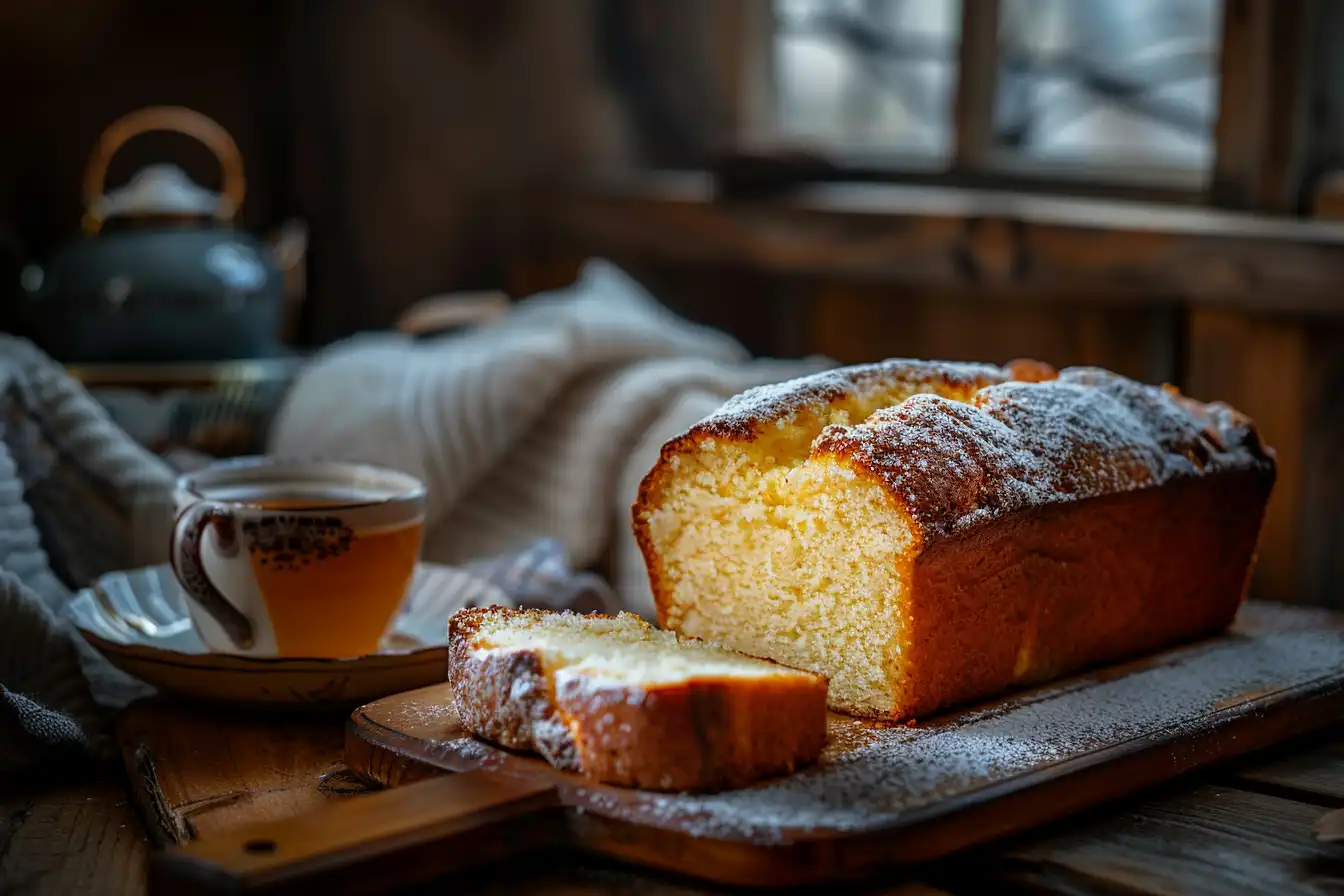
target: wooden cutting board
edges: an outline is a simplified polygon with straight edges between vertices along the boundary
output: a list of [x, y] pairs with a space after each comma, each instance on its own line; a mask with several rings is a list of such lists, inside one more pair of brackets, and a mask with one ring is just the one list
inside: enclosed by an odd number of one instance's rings
[[1344, 715], [1344, 616], [1323, 611], [1249, 603], [1229, 634], [907, 725], [883, 727], [832, 715], [828, 748], [817, 766], [752, 788], [712, 795], [657, 794], [601, 785], [555, 770], [539, 759], [505, 752], [472, 738], [459, 725], [444, 684], [376, 701], [354, 712], [346, 728], [346, 764], [392, 789], [343, 801], [303, 816], [232, 830], [161, 854], [150, 877], [155, 891], [278, 890], [326, 885], [399, 884], [547, 846], [579, 849], [721, 883], [767, 886], [838, 882], [937, 857], [1039, 825], [1332, 723]]

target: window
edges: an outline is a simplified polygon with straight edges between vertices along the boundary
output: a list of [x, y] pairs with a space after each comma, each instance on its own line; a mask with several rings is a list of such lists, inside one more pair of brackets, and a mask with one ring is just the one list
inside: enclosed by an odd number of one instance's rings
[[1217, 78], [1221, 4], [1216, 0], [1007, 0], [1002, 7], [995, 135], [999, 144], [1039, 158], [1191, 168], [1206, 171], [1211, 167], [1213, 124], [1217, 109]]
[[780, 136], [813, 140], [832, 148], [883, 150], [940, 157], [951, 153], [951, 111], [956, 79], [960, 3], [950, 0], [776, 0], [775, 69]]
[[[982, 78], [991, 98], [989, 155], [1006, 163], [1083, 166], [1118, 170], [1175, 169], [1205, 178], [1212, 167], [1222, 0], [970, 0], [966, 10], [960, 0], [773, 0], [777, 132], [781, 138], [811, 142], [847, 154], [889, 153], [938, 163], [955, 155], [958, 78]], [[986, 15], [976, 26], [993, 28], [998, 61], [986, 72], [963, 70], [963, 60], [979, 61], [960, 49], [963, 23]]]

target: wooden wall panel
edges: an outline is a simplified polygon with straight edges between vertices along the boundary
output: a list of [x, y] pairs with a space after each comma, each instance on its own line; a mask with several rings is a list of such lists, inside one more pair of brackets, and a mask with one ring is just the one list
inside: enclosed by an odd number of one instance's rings
[[502, 250], [528, 224], [519, 199], [533, 184], [552, 181], [588, 164], [617, 165], [624, 156], [622, 121], [596, 70], [592, 42], [592, 0], [561, 4], [540, 0], [508, 0], [499, 4], [442, 4], [412, 0], [366, 3], [355, 0], [311, 4], [305, 29], [315, 70], [330, 73], [312, 89], [326, 111], [313, 123], [324, 154], [324, 177], [311, 201], [334, 195], [341, 201], [324, 215], [334, 232], [331, 241], [343, 256], [313, 271], [314, 289], [323, 298], [306, 322], [309, 338], [320, 342], [359, 328], [387, 326], [409, 304], [432, 293], [499, 285], [502, 275]]
[[[489, 3], [439, 3], [426, 0], [209, 0], [176, 4], [142, 0], [19, 0], [0, 4], [0, 72], [15, 88], [0, 99], [7, 139], [0, 141], [0, 245], [16, 239], [39, 260], [77, 231], [83, 165], [102, 128], [138, 105], [165, 103], [188, 105], [214, 117], [234, 135], [245, 156], [249, 186], [242, 224], [265, 232], [294, 215], [309, 221], [309, 298], [298, 326], [304, 342], [318, 344], [363, 328], [389, 326], [407, 306], [431, 294], [499, 285], [507, 244], [529, 223], [521, 196], [590, 165], [612, 171], [629, 159], [626, 119], [600, 68], [593, 15], [597, 0], [499, 0]], [[213, 159], [183, 137], [137, 138], [113, 164], [112, 181], [120, 181], [148, 161], [168, 155], [208, 187], [219, 182]]]
[[1305, 336], [1304, 442], [1301, 450], [1302, 511], [1300, 518], [1301, 593], [1305, 602], [1344, 607], [1344, 321], [1310, 327]]
[[[26, 250], [40, 259], [78, 232], [82, 210], [82, 176], [89, 155], [103, 129], [126, 112], [150, 104], [184, 104], [210, 116], [230, 131], [243, 153], [249, 190], [241, 218], [248, 228], [268, 229], [288, 214], [283, 152], [278, 154], [266, 127], [274, 92], [256, 90], [279, 66], [270, 28], [276, 10], [264, 0], [204, 0], [194, 3], [158, 3], [147, 0], [8, 0], [0, 5], [0, 75], [10, 87], [0, 99], [5, 138], [0, 141], [0, 226], [12, 227]], [[182, 165], [193, 178], [214, 189], [219, 183], [218, 165], [207, 150], [185, 137], [156, 134], [134, 139], [113, 161], [108, 180], [115, 187], [148, 162], [166, 160]]]
[[1203, 400], [1224, 400], [1253, 417], [1266, 441], [1277, 450], [1278, 478], [1265, 522], [1254, 588], [1257, 596], [1291, 602], [1313, 602], [1302, 590], [1300, 544], [1302, 539], [1304, 446], [1306, 439], [1305, 395], [1307, 350], [1304, 325], [1299, 321], [1208, 309], [1190, 311], [1186, 391]]
[[849, 363], [896, 356], [1001, 362], [1020, 357], [1032, 357], [1060, 366], [1097, 364], [1149, 382], [1175, 381], [1179, 376], [1176, 340], [1177, 314], [1173, 309], [1111, 308], [1043, 301], [1026, 304], [990, 301], [967, 294], [920, 293], [907, 290], [833, 286], [819, 290], [812, 307], [810, 348]]
[[780, 279], [864, 283], [940, 292], [956, 291], [1022, 306], [1058, 297], [1073, 304], [1151, 306], [1156, 300], [1313, 315], [1344, 313], [1338, 286], [1344, 279], [1344, 226], [1156, 205], [948, 188], [848, 183], [816, 184], [754, 199], [718, 200], [716, 183], [708, 173], [666, 173], [607, 178], [576, 190], [538, 197], [535, 216], [554, 239], [574, 250], [597, 251], [621, 261], [650, 261], [693, 268], [738, 266]]

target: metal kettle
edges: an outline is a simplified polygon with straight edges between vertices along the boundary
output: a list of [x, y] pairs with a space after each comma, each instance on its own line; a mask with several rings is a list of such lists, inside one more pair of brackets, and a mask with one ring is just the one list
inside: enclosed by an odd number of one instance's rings
[[[109, 126], [98, 141], [85, 170], [83, 236], [57, 250], [44, 269], [29, 268], [24, 277], [24, 317], [31, 337], [52, 356], [66, 363], [203, 362], [278, 355], [286, 304], [282, 272], [268, 243], [233, 226], [247, 188], [240, 151], [226, 130], [205, 115], [182, 107], [149, 107], [130, 113]], [[176, 165], [155, 163], [140, 170], [121, 188], [105, 193], [106, 172], [114, 155], [129, 139], [151, 131], [173, 131], [197, 138], [216, 155], [222, 170], [222, 191], [216, 194], [197, 185]]]

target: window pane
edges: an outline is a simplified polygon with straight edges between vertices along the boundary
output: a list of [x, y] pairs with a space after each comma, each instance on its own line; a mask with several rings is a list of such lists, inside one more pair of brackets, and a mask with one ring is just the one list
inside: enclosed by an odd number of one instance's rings
[[1209, 169], [1212, 161], [1221, 19], [1221, 0], [1002, 0], [1000, 26], [1000, 67], [995, 126], [997, 143], [1028, 158], [1121, 166]]
[[836, 149], [875, 150], [944, 156], [951, 150], [950, 124], [960, 18], [960, 0], [774, 0], [777, 26], [775, 46], [778, 117], [781, 136], [811, 140]]

